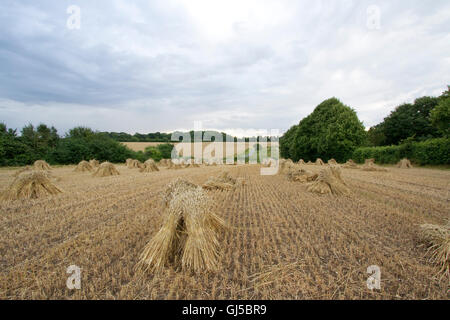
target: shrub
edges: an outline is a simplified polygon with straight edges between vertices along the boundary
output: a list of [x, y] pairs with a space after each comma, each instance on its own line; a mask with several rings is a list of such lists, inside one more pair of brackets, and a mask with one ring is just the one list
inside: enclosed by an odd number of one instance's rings
[[374, 158], [376, 163], [387, 164], [394, 164], [399, 162], [403, 158], [409, 158], [413, 163], [421, 165], [431, 165], [450, 164], [450, 138], [437, 138], [419, 142], [412, 142], [408, 140], [404, 144], [397, 146], [369, 147], [362, 147], [355, 150], [352, 157], [357, 163], [363, 163], [365, 159]]

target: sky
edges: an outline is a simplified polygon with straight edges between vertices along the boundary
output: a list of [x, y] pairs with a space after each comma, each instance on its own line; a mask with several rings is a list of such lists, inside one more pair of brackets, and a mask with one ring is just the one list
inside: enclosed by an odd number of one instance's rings
[[81, 0], [37, 1], [25, 0], [21, 1], [1, 0], [0, 5], [0, 121], [13, 128], [21, 128], [28, 123], [54, 125], [61, 134], [76, 126], [86, 126], [97, 130], [134, 133], [163, 132], [194, 129], [194, 123], [201, 123], [202, 129], [213, 129], [240, 136], [273, 129], [283, 132], [309, 114], [323, 100], [335, 97], [354, 109], [367, 129], [380, 122], [398, 105], [425, 95], [439, 96], [450, 83], [450, 1], [427, 1], [405, 0], [390, 1], [338, 0], [293, 1], [197, 0], [132, 1], [128, 0], [92, 1]]

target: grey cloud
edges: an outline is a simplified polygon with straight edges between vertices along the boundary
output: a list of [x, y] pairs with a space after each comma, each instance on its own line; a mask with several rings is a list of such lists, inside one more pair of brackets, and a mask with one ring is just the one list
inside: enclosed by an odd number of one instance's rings
[[[0, 5], [0, 117], [11, 127], [20, 127], [27, 123], [43, 121], [63, 130], [81, 124], [108, 131], [166, 131], [192, 127], [195, 120], [202, 120], [213, 129], [234, 128], [278, 128], [284, 130], [305, 116], [324, 99], [335, 96], [355, 109], [366, 126], [377, 124], [395, 105], [422, 95], [436, 94], [444, 90], [450, 69], [449, 51], [450, 4], [446, 1], [435, 1], [431, 4], [420, 1], [300, 1], [272, 1], [246, 9], [245, 4], [236, 2], [232, 10], [209, 18], [210, 12], [201, 13], [206, 21], [217, 25], [204, 25], [188, 8], [190, 1], [75, 1], [81, 7], [81, 30], [66, 29], [67, 9], [74, 1], [13, 1], [5, 0]], [[377, 5], [381, 10], [381, 30], [369, 30], [366, 25], [368, 5]], [[218, 27], [217, 37], [212, 37], [214, 27]], [[232, 16], [243, 9], [245, 14]]]

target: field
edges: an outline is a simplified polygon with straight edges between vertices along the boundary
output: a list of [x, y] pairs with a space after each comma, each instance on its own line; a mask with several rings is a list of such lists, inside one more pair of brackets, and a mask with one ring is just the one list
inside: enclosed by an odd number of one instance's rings
[[[449, 279], [438, 274], [438, 267], [429, 262], [426, 248], [417, 241], [418, 225], [424, 223], [442, 224], [450, 217], [449, 198], [450, 171], [417, 168], [409, 169], [388, 168], [388, 172], [364, 172], [360, 170], [343, 169], [343, 177], [352, 191], [347, 196], [320, 195], [307, 192], [305, 184], [288, 181], [284, 175], [260, 176], [260, 165], [216, 166], [170, 170], [163, 168], [157, 172], [143, 173], [116, 164], [121, 176], [97, 178], [88, 173], [73, 172], [74, 166], [63, 166], [51, 170], [58, 180], [54, 183], [65, 192], [53, 197], [0, 203], [0, 299], [359, 299], [449, 299]], [[194, 274], [168, 268], [161, 274], [143, 273], [135, 268], [144, 246], [161, 227], [164, 212], [159, 194], [169, 182], [180, 176], [199, 184], [226, 169], [232, 176], [246, 178], [246, 184], [230, 191], [207, 191], [214, 201], [212, 210], [227, 221], [230, 228], [221, 239], [221, 270], [212, 273]], [[81, 290], [66, 289], [66, 268], [71, 265], [81, 266]], [[370, 291], [366, 285], [369, 265], [378, 265], [381, 269], [381, 290]], [[0, 174], [0, 189], [4, 191], [13, 179], [14, 169], [1, 169]], [[312, 165], [308, 170], [319, 171], [321, 167]]]
[[129, 148], [134, 151], [145, 151], [146, 148], [150, 146], [154, 147], [165, 143], [163, 142], [120, 142]]

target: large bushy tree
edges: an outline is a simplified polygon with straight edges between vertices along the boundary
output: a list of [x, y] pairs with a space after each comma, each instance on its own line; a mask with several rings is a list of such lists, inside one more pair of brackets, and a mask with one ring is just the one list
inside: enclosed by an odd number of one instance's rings
[[422, 140], [439, 136], [438, 130], [432, 126], [430, 119], [430, 113], [432, 109], [436, 107], [439, 101], [438, 97], [422, 97], [415, 100], [413, 104], [406, 103], [399, 106], [386, 117], [382, 123], [384, 136], [385, 136], [384, 145], [389, 145], [398, 144], [408, 138], [413, 137], [418, 140]]
[[450, 137], [450, 97], [447, 97], [440, 100], [439, 104], [432, 110], [430, 116], [432, 125], [440, 131], [444, 137]]
[[363, 144], [366, 138], [366, 133], [363, 125], [359, 120], [355, 111], [351, 108], [345, 105], [335, 98], [332, 98], [321, 102], [310, 115], [300, 121], [299, 125], [291, 127], [280, 140], [280, 151], [282, 155], [287, 156], [295, 161], [301, 159], [313, 161], [319, 157], [326, 161], [333, 158], [339, 161], [345, 161], [350, 157], [355, 148]]

